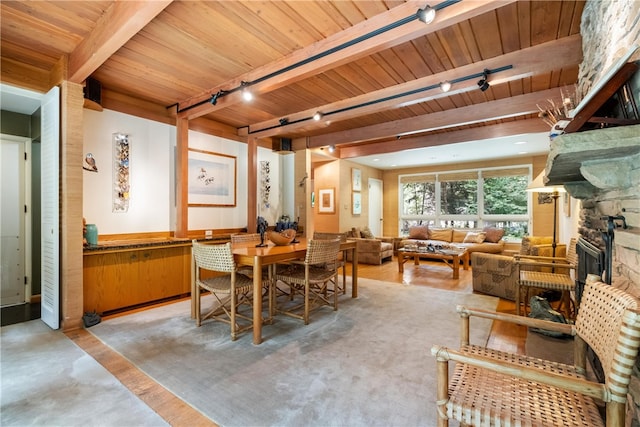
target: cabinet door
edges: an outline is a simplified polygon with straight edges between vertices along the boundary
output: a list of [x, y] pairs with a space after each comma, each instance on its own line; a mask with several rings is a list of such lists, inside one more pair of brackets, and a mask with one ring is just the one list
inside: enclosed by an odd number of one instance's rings
[[135, 304], [130, 302], [136, 300], [134, 290], [138, 281], [138, 251], [120, 252], [84, 256], [83, 280], [84, 298], [84, 312], [93, 311], [101, 313]]
[[[165, 298], [186, 294], [190, 292], [190, 283], [187, 275], [185, 278], [185, 260], [189, 263], [189, 251], [181, 247], [173, 247], [175, 248], [154, 249], [150, 250], [140, 251], [138, 293], [143, 302], [153, 301]], [[191, 265], [187, 263], [187, 273]]]

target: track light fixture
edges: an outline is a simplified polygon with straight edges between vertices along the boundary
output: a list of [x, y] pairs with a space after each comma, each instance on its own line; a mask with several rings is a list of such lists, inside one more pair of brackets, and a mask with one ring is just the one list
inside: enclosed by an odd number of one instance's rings
[[418, 9], [417, 14], [416, 12], [417, 19], [426, 24], [430, 24], [435, 19], [436, 13], [436, 9], [435, 9], [428, 5], [427, 5], [422, 9]]
[[216, 94], [212, 95], [212, 96], [209, 102], [213, 105], [216, 105], [219, 98], [225, 95], [227, 92], [223, 90], [219, 90]]
[[354, 44], [363, 42], [381, 34], [395, 29], [402, 25], [408, 24], [413, 22], [417, 19], [426, 24], [431, 23], [435, 18], [437, 12], [463, 0], [444, 0], [433, 7], [427, 5], [422, 9], [418, 9], [416, 13], [403, 18], [373, 30], [368, 33], [353, 40], [349, 40], [335, 47], [326, 50], [305, 58], [295, 63], [248, 82], [242, 81], [240, 86], [230, 89], [217, 96], [217, 94], [180, 109], [180, 103], [173, 104], [169, 107], [177, 106], [178, 113], [197, 107], [208, 102], [215, 105], [220, 96], [242, 90], [242, 96], [245, 101], [251, 101], [253, 96], [248, 87], [276, 77], [283, 73], [305, 65], [349, 47], [353, 46]]
[[316, 121], [318, 121], [322, 119], [323, 115], [322, 113], [318, 111], [319, 112], [317, 112], [313, 115], [313, 119]]
[[488, 75], [490, 72], [490, 70], [486, 69], [485, 68], [482, 74], [482, 79], [478, 81], [478, 85], [481, 91], [485, 91], [491, 86], [488, 82]]
[[328, 150], [331, 154], [332, 153], [335, 151], [335, 147], [334, 145], [330, 145], [328, 148]]
[[443, 92], [447, 92], [449, 91], [451, 87], [451, 83], [447, 81], [445, 81], [440, 83], [440, 88]]
[[282, 118], [278, 120], [280, 121], [279, 122], [281, 126], [285, 126], [286, 125], [289, 123], [289, 119], [287, 118]]
[[249, 88], [248, 89], [249, 84], [248, 82], [242, 81], [241, 83], [241, 87], [243, 87], [242, 92], [242, 96], [245, 101], [250, 101], [253, 99], [253, 95]]

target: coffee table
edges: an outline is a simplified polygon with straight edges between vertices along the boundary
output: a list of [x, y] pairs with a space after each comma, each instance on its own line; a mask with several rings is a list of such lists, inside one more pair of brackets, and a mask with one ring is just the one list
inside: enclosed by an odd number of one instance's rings
[[400, 273], [404, 273], [404, 264], [408, 259], [413, 259], [415, 265], [419, 265], [419, 259], [430, 259], [443, 260], [453, 271], [453, 279], [459, 279], [459, 274], [460, 260], [462, 260], [464, 270], [469, 270], [469, 252], [464, 249], [436, 249], [433, 251], [409, 250], [404, 248], [400, 248], [397, 255], [399, 271]]

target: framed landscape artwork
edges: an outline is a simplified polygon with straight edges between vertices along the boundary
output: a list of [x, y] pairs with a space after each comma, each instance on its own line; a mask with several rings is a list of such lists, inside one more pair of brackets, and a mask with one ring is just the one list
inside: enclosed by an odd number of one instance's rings
[[197, 149], [189, 149], [188, 156], [188, 206], [236, 206], [236, 157]]

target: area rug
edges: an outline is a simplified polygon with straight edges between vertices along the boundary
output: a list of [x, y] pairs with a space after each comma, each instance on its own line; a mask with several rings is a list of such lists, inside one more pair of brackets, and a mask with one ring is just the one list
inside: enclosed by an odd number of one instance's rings
[[[198, 328], [190, 317], [190, 302], [185, 301], [105, 321], [89, 329], [94, 335], [185, 401], [221, 426], [402, 426], [435, 425], [435, 361], [429, 351], [433, 344], [459, 347], [459, 319], [455, 311], [456, 304], [495, 310], [498, 299], [494, 297], [445, 291], [419, 286], [411, 286], [360, 279], [358, 299], [342, 296], [338, 312], [327, 307], [313, 313], [310, 324], [305, 326], [300, 320], [277, 316], [273, 324], [263, 327], [264, 342], [256, 347], [249, 332], [234, 342], [230, 340], [228, 324], [209, 322]], [[472, 343], [486, 344], [491, 322], [479, 319], [473, 323]], [[204, 298], [203, 307], [210, 303], [210, 299]]]

